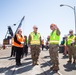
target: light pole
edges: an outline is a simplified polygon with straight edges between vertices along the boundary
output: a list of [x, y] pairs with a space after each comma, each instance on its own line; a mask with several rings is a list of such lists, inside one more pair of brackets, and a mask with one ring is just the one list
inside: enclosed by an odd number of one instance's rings
[[60, 7], [65, 6], [70, 7], [72, 10], [73, 8], [75, 20], [75, 35], [76, 33], [76, 17], [75, 6], [73, 7], [69, 5], [61, 4]]

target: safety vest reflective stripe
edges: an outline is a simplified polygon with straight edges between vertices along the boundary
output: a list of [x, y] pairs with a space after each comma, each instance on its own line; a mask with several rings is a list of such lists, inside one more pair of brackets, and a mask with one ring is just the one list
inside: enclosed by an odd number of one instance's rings
[[31, 43], [30, 41], [31, 45], [37, 44], [35, 45], [40, 45], [40, 34], [39, 33], [35, 34], [34, 32], [31, 32], [30, 36], [31, 34]]
[[[24, 38], [22, 37], [18, 34], [16, 34], [17, 39], [20, 43], [24, 42]], [[14, 42], [14, 45], [17, 47], [23, 47], [23, 45], [21, 44], [17, 44], [19, 43]]]
[[32, 40], [31, 43], [31, 45], [35, 44], [39, 45], [40, 43], [40, 41], [36, 40]]
[[69, 41], [73, 41], [73, 39], [68, 39]]
[[58, 44], [60, 42], [58, 41], [52, 41], [51, 39], [50, 44]]
[[54, 43], [52, 42], [56, 43], [54, 42], [59, 43], [59, 41], [54, 40], [56, 41], [51, 40], [50, 43]]

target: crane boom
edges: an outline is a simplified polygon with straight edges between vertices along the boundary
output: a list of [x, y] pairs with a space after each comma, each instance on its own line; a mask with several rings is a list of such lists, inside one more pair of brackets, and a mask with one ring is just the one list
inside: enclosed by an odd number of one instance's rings
[[[4, 39], [3, 40], [3, 45], [9, 45], [10, 43], [9, 42], [10, 40], [13, 36], [13, 32], [11, 26], [8, 26], [8, 30], [6, 34]], [[26, 16], [23, 16], [15, 32], [16, 35], [17, 32], [19, 27], [20, 28], [22, 25], [22, 23], [25, 17]], [[10, 36], [6, 35], [8, 34], [12, 35]]]
[[25, 17], [24, 15], [20, 22], [16, 30], [15, 35], [17, 32], [19, 27], [20, 28], [22, 25], [22, 23]]

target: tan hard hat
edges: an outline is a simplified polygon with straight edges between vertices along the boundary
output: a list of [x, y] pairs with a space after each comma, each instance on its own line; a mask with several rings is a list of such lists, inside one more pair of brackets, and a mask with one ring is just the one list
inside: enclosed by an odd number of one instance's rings
[[56, 24], [51, 24], [50, 27], [52, 27], [56, 26]]

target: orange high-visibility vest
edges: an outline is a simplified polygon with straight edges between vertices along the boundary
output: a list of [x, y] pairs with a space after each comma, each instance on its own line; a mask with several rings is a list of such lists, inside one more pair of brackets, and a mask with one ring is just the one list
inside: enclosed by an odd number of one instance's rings
[[[23, 42], [24, 44], [24, 38], [22, 37], [18, 34], [16, 34], [17, 40], [21, 43]], [[14, 41], [14, 46], [19, 47], [23, 47], [23, 45], [22, 44], [19, 44]]]

